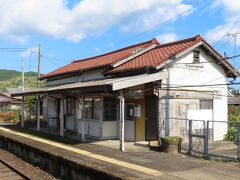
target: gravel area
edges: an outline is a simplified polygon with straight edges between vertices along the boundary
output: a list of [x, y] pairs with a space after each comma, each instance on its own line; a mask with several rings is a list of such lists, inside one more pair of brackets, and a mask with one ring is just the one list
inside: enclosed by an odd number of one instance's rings
[[[21, 159], [10, 153], [4, 150], [0, 149], [0, 159], [1, 159], [6, 162], [10, 165], [15, 168], [23, 174], [27, 175], [30, 179], [39, 180], [43, 180], [41, 179], [48, 180], [56, 180], [56, 178], [55, 178], [49, 174], [37, 167], [31, 165]], [[0, 175], [0, 179], [1, 179], [5, 177], [1, 177], [1, 173]]]

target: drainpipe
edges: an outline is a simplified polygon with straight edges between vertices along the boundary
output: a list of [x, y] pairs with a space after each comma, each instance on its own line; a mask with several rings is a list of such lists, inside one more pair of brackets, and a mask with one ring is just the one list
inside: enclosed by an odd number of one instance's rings
[[64, 134], [64, 100], [62, 96], [60, 103], [60, 136], [62, 136], [63, 138]]
[[120, 136], [121, 134], [120, 139], [120, 150], [123, 152], [125, 152], [124, 135], [124, 112], [125, 100], [123, 96], [123, 92], [121, 90], [120, 95], [118, 98], [120, 101]]
[[85, 115], [85, 98], [83, 94], [82, 97], [82, 101], [83, 105], [82, 109], [83, 107], [82, 112], [81, 127], [81, 141], [84, 142], [85, 142], [85, 131], [84, 133], [85, 129], [84, 127]]

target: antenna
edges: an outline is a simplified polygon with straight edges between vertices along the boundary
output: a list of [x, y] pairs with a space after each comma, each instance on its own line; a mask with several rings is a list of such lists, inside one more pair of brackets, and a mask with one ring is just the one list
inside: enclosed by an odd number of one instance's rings
[[[232, 36], [234, 38], [235, 50], [235, 57], [237, 54], [237, 37], [240, 33], [240, 32], [235, 32], [237, 33], [228, 33], [227, 36], [228, 37]], [[236, 56], [234, 59], [234, 65], [236, 68]]]

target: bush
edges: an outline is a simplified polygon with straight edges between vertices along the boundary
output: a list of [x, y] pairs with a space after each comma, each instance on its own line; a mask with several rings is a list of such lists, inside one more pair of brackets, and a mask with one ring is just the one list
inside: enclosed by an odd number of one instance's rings
[[229, 141], [236, 141], [237, 139], [237, 128], [235, 127], [229, 127], [227, 133], [224, 137], [224, 140]]
[[16, 110], [11, 110], [13, 111], [9, 111], [4, 113], [0, 113], [0, 119], [4, 121], [18, 121], [19, 119], [19, 112]]
[[163, 137], [162, 136], [161, 141], [170, 145], [178, 145], [182, 143], [183, 141], [183, 139], [179, 137], [175, 136], [176, 137], [170, 136], [165, 136], [167, 137]]

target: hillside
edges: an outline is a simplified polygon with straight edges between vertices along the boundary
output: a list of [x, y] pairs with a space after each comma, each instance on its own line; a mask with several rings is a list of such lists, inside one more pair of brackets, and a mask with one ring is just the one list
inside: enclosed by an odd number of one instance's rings
[[[22, 73], [19, 71], [14, 70], [0, 69], [0, 91], [7, 87], [16, 87], [21, 86], [21, 83]], [[37, 73], [35, 72], [30, 71], [25, 73], [25, 87], [28, 88], [32, 87], [36, 87], [37, 79]], [[45, 83], [41, 82], [41, 86], [42, 85]]]

